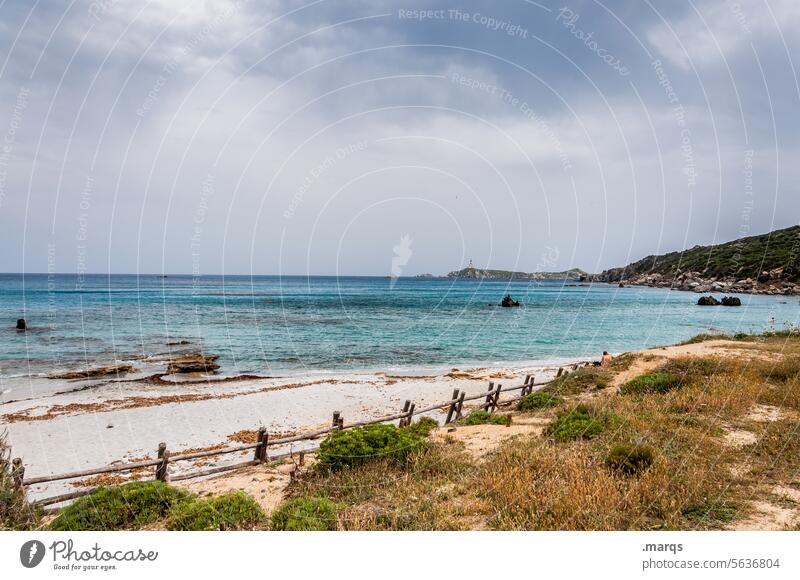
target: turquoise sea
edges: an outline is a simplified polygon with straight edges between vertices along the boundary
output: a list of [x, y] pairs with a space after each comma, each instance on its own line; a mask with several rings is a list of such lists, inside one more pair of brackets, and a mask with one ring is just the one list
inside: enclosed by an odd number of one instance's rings
[[[414, 369], [527, 362], [543, 362], [580, 357], [597, 358], [603, 350], [618, 352], [674, 343], [703, 332], [752, 332], [798, 324], [799, 298], [741, 295], [743, 307], [696, 307], [697, 294], [662, 289], [579, 284], [569, 281], [489, 281], [417, 278], [228, 276], [91, 275], [1, 274], [0, 278], [0, 310], [5, 328], [0, 333], [0, 377], [16, 377], [121, 360], [135, 360], [176, 350], [197, 350], [220, 355], [221, 374], [256, 373], [270, 375], [302, 372], [358, 369], [397, 371]], [[523, 305], [519, 308], [501, 308], [497, 305], [507, 291]], [[28, 320], [29, 332], [15, 332], [14, 324], [21, 316]]]

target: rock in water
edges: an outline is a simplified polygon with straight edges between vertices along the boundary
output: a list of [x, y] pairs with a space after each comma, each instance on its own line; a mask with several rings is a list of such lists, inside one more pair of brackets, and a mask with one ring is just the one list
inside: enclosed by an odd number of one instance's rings
[[16, 327], [17, 330], [25, 330], [27, 329], [26, 320], [21, 318], [17, 320]]
[[213, 372], [220, 368], [219, 365], [214, 362], [219, 358], [218, 355], [205, 355], [197, 353], [177, 356], [170, 359], [167, 369], [167, 373], [171, 374], [178, 373], [205, 372]]
[[741, 306], [741, 300], [737, 297], [727, 297], [727, 296], [722, 298], [721, 304], [725, 306]]
[[521, 304], [517, 301], [513, 300], [509, 293], [502, 299], [501, 303], [501, 307], [519, 307], [520, 305]]
[[89, 368], [82, 370], [62, 372], [49, 374], [47, 378], [54, 379], [63, 379], [70, 380], [75, 379], [94, 378], [112, 375], [119, 375], [131, 372], [135, 370], [132, 366], [125, 364], [116, 364], [111, 366]]
[[708, 306], [713, 306], [721, 304], [717, 299], [712, 296], [703, 296], [698, 300], [697, 305]]

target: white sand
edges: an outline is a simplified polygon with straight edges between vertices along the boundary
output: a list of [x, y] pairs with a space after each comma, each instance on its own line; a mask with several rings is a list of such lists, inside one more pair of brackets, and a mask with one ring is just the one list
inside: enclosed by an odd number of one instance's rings
[[[557, 367], [525, 367], [472, 369], [451, 375], [388, 377], [384, 374], [337, 374], [302, 378], [252, 379], [233, 382], [163, 385], [129, 381], [72, 381], [66, 386], [72, 390], [90, 384], [93, 388], [5, 403], [0, 406], [14, 456], [22, 457], [28, 477], [82, 470], [147, 456], [154, 458], [159, 442], [166, 442], [171, 452], [220, 444], [235, 445], [228, 437], [241, 430], [255, 430], [263, 424], [272, 435], [307, 431], [330, 424], [333, 410], [341, 411], [346, 423], [393, 414], [400, 411], [406, 399], [413, 400], [419, 408], [448, 400], [456, 387], [470, 395], [486, 391], [490, 378], [508, 387], [521, 385], [526, 374], [534, 374], [538, 383], [547, 380], [555, 374]], [[119, 409], [136, 403], [130, 397], [145, 397], [147, 401], [177, 395], [192, 395], [224, 398], [173, 402], [168, 398], [156, 405]], [[28, 492], [31, 498], [53, 495], [76, 489], [68, 482], [32, 486]], [[211, 457], [206, 466], [241, 460], [247, 456], [226, 455], [221, 458]], [[56, 416], [41, 420], [24, 420], [8, 415], [43, 416], [49, 412]], [[186, 461], [171, 467], [171, 474], [196, 467]], [[76, 404], [80, 405], [95, 404], [96, 409], [56, 407]], [[313, 442], [301, 442], [294, 449], [311, 446]]]

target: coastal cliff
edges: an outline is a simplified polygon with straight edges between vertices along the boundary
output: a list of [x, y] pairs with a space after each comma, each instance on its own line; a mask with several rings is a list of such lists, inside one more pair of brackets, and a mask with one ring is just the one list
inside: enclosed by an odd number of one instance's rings
[[623, 267], [613, 268], [590, 277], [593, 281], [657, 287], [665, 287], [701, 293], [720, 292], [783, 295], [800, 295], [800, 225], [762, 235], [747, 237], [717, 245], [697, 246], [685, 251], [649, 256]]

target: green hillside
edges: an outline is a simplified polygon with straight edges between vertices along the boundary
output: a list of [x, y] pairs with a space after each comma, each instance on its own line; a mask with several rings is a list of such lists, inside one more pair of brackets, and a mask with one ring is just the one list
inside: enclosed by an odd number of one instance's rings
[[660, 274], [664, 276], [675, 276], [682, 272], [696, 272], [705, 278], [716, 278], [757, 279], [762, 272], [782, 269], [781, 279], [788, 281], [800, 281], [800, 225], [761, 235], [742, 238], [734, 241], [712, 246], [699, 246], [686, 250], [657, 256], [651, 255], [624, 267], [607, 270], [598, 277], [602, 280], [612, 282], [634, 278], [649, 274]]

